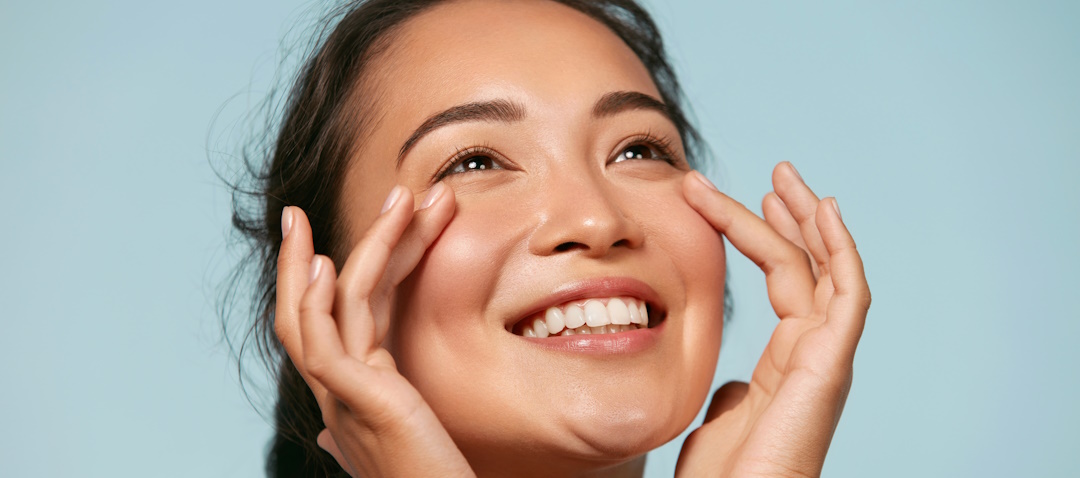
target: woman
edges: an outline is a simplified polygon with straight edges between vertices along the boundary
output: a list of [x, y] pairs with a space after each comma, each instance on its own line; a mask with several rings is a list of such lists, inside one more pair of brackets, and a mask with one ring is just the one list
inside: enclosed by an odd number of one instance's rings
[[779, 323], [749, 384], [727, 384], [714, 395], [705, 422], [684, 444], [677, 472], [686, 476], [817, 475], [850, 387], [852, 361], [870, 301], [861, 262], [833, 199], [819, 200], [788, 163], [776, 167], [763, 221], [717, 190], [691, 167], [697, 138], [680, 109], [680, 91], [649, 16], [631, 1], [462, 0], [458, 1], [375, 1], [347, 7], [340, 21], [306, 64], [292, 91], [276, 144], [262, 174], [254, 216], [239, 208], [234, 222], [253, 239], [261, 266], [260, 315], [254, 329], [267, 350], [281, 354], [276, 437], [267, 467], [272, 476], [483, 476], [641, 476], [645, 453], [675, 437], [690, 424], [706, 398], [717, 359], [723, 325], [725, 261], [722, 235], [763, 269]]

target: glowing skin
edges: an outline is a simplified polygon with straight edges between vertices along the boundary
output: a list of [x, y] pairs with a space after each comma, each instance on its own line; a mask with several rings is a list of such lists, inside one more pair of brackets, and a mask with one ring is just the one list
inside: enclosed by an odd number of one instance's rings
[[[379, 124], [366, 139], [345, 187], [351, 230], [365, 231], [392, 186], [402, 183], [421, 197], [450, 156], [463, 147], [486, 146], [505, 169], [466, 172], [443, 179], [456, 193], [457, 209], [451, 222], [401, 289], [387, 342], [401, 373], [420, 391], [475, 468], [504, 469], [577, 465], [576, 460], [612, 464], [638, 456], [678, 435], [693, 419], [708, 394], [721, 338], [724, 254], [721, 236], [684, 200], [681, 183], [687, 168], [676, 128], [661, 112], [634, 108], [598, 119], [593, 106], [611, 92], [638, 92], [659, 99], [659, 93], [641, 62], [615, 34], [581, 12], [549, 2], [463, 2], [441, 5], [405, 23], [391, 47], [371, 69], [376, 75], [366, 87], [377, 100]], [[579, 282], [608, 278], [640, 281], [667, 311], [662, 333], [631, 352], [608, 354], [569, 353], [536, 344], [508, 330], [559, 290]], [[415, 142], [396, 169], [399, 148], [428, 117], [457, 105], [501, 99], [522, 106], [524, 117], [515, 121], [462, 122], [435, 129]], [[666, 138], [675, 146], [676, 166], [659, 159], [612, 160], [631, 145], [650, 145], [633, 139], [646, 133]], [[605, 299], [622, 294], [595, 282], [576, 294]]]
[[[860, 259], [834, 199], [818, 199], [790, 164], [777, 165], [762, 220], [687, 168], [675, 126], [643, 98], [659, 96], [643, 65], [613, 33], [583, 14], [553, 2], [472, 0], [441, 4], [402, 24], [362, 85], [374, 120], [346, 179], [342, 205], [353, 251], [336, 266], [314, 252], [306, 216], [295, 207], [283, 210], [283, 242], [278, 268], [275, 331], [318, 400], [328, 429], [318, 442], [355, 476], [641, 476], [644, 453], [674, 437], [692, 421], [707, 394], [720, 345], [725, 261], [722, 234], [764, 272], [770, 300], [779, 321], [750, 382], [721, 386], [710, 405], [705, 424], [686, 439], [675, 474], [682, 476], [818, 476], [851, 383], [851, 366], [871, 299]], [[441, 112], [467, 104], [466, 115], [486, 110], [488, 119], [443, 124], [420, 135], [413, 133]], [[612, 108], [604, 101], [616, 95], [638, 95], [634, 108]], [[464, 162], [449, 162], [461, 150], [474, 151]]]

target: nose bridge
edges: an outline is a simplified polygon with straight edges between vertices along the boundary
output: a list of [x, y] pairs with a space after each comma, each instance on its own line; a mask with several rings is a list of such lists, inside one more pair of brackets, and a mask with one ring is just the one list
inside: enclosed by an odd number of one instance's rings
[[537, 255], [548, 255], [577, 250], [587, 255], [597, 257], [605, 255], [614, 247], [636, 248], [643, 240], [640, 228], [624, 212], [617, 192], [599, 170], [583, 167], [570, 170], [553, 171], [538, 187], [539, 194], [540, 222], [530, 240], [530, 250]]

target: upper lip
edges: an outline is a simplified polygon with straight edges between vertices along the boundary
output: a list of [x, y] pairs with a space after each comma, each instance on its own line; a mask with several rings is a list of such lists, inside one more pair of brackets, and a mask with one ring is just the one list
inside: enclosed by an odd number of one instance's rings
[[507, 330], [511, 329], [515, 324], [532, 316], [543, 312], [552, 307], [574, 301], [594, 298], [625, 297], [631, 297], [644, 301], [651, 309], [660, 311], [667, 310], [658, 294], [651, 286], [640, 280], [628, 277], [602, 277], [578, 280], [557, 287], [551, 293], [527, 307], [525, 313], [511, 318], [506, 325]]

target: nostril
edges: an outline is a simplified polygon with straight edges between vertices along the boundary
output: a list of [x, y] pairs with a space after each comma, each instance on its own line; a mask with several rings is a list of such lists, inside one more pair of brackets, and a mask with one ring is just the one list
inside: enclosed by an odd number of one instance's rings
[[566, 242], [558, 245], [555, 249], [555, 251], [560, 252], [565, 252], [578, 247], [584, 248], [585, 246], [583, 244], [576, 242]]
[[617, 241], [613, 244], [612, 245], [613, 248], [618, 247], [628, 247], [629, 245], [629, 241], [625, 239], [624, 239]]

